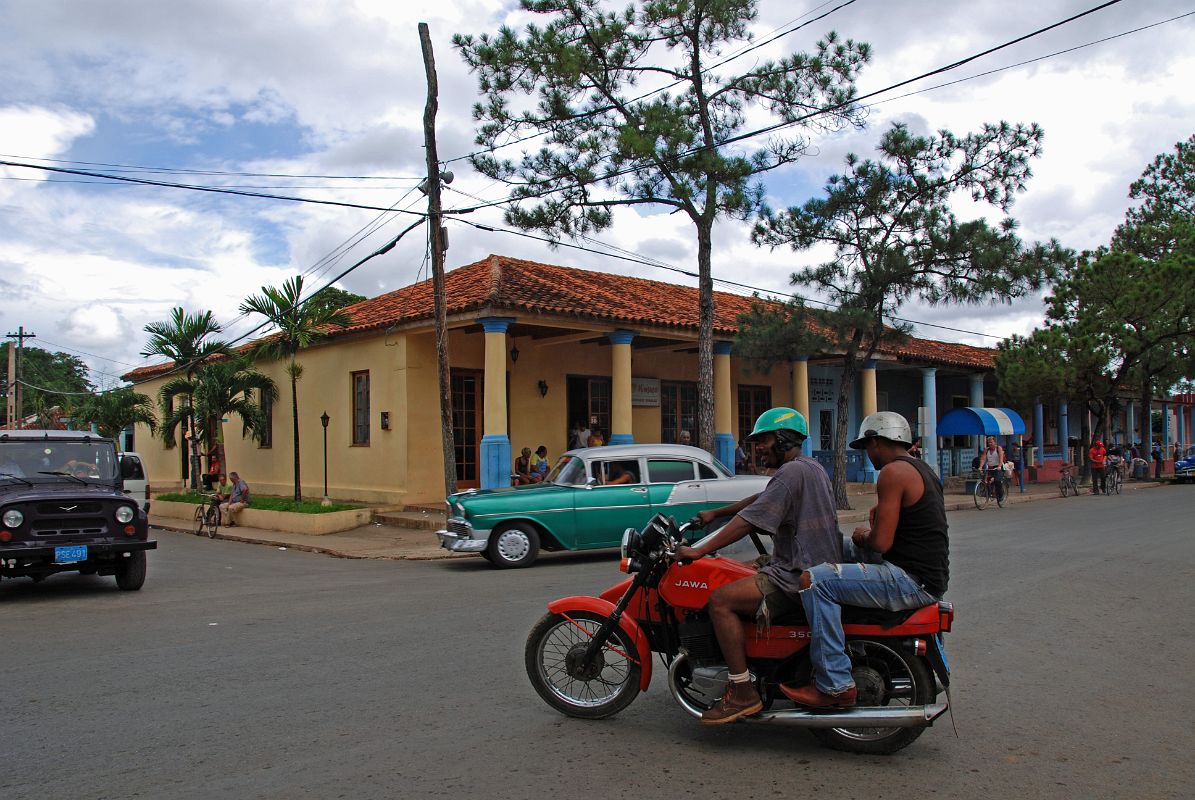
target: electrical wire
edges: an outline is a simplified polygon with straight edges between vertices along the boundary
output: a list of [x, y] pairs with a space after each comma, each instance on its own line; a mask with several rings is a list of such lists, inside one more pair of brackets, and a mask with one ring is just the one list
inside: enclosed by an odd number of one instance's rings
[[[254, 192], [191, 184], [175, 183], [56, 167], [0, 160], [0, 166], [19, 167], [57, 173], [80, 175], [86, 177], [102, 178], [121, 182], [212, 193], [252, 197], [366, 210], [385, 211], [391, 210], [384, 207], [327, 200]], [[400, 211], [403, 213], [423, 217], [427, 215], [418, 212]]]
[[[459, 222], [477, 229], [493, 233], [504, 233], [545, 243], [555, 247], [561, 247], [578, 250], [668, 271], [699, 279], [699, 273], [655, 260], [649, 260], [633, 255], [622, 255], [629, 252], [622, 248], [602, 242], [599, 243], [616, 252], [610, 252], [574, 244], [557, 239], [542, 237], [511, 229], [487, 225], [460, 218], [453, 218], [453, 222]], [[712, 277], [713, 282], [724, 285], [732, 286], [777, 297], [797, 297], [804, 302], [821, 306], [829, 310], [835, 310], [840, 307], [829, 302], [793, 293], [775, 290], [716, 277]], [[969, 335], [1001, 340], [1005, 337], [918, 320], [891, 315], [887, 318], [897, 321]], [[592, 241], [599, 242], [591, 237], [584, 237]]]
[[10, 158], [28, 161], [43, 161], [53, 163], [105, 167], [111, 171], [120, 172], [209, 175], [214, 176], [294, 178], [307, 179], [351, 180], [375, 180], [420, 181], [423, 177], [415, 176], [374, 176], [360, 175], [354, 176], [282, 173], [269, 173], [191, 169], [172, 167], [154, 167], [97, 162], [92, 162], [25, 156], [10, 154], [0, 154], [0, 158]]
[[[1122, 0], [1108, 0], [1106, 2], [1064, 19], [962, 59], [854, 98], [818, 109], [796, 118], [777, 123], [730, 137], [718, 142], [701, 145], [680, 153], [675, 158], [683, 158], [719, 148], [801, 123], [818, 116], [856, 104], [863, 100], [878, 96], [923, 79], [955, 69], [985, 56], [1035, 37], [1122, 2]], [[466, 208], [444, 210], [444, 214], [466, 214], [489, 207], [538, 198], [582, 185], [576, 182], [570, 183], [555, 182], [553, 187], [519, 197]], [[634, 166], [602, 175], [600, 180], [604, 181], [641, 171], [644, 167]]]
[[[767, 38], [761, 42], [750, 45], [714, 64], [701, 70], [698, 75], [704, 75], [738, 58], [817, 22], [841, 9], [853, 4], [857, 0], [846, 1], [815, 18], [807, 21], [791, 29]], [[546, 135], [551, 131], [542, 131], [518, 138], [493, 147], [487, 148], [439, 162], [444, 165], [461, 160], [470, 159]], [[652, 90], [627, 101], [627, 105], [634, 104], [686, 82], [680, 79], [663, 86]], [[614, 110], [615, 106], [603, 106], [571, 117], [563, 121], [568, 122], [589, 118]], [[795, 22], [830, 3], [824, 2], [810, 11], [791, 21]]]

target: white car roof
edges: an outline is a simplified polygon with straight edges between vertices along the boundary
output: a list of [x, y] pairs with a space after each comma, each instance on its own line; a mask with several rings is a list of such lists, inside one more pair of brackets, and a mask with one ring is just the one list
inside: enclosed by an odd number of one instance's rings
[[682, 457], [696, 460], [708, 464], [712, 463], [712, 458], [708, 452], [700, 448], [685, 445], [657, 443], [653, 444], [639, 444], [609, 445], [597, 447], [578, 448], [567, 451], [564, 455], [578, 457], [586, 460], [650, 457]]

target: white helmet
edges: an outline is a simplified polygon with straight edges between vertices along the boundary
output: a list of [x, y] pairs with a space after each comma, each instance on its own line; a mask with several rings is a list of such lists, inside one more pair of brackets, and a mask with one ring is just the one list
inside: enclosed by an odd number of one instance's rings
[[903, 416], [894, 412], [885, 411], [868, 415], [861, 423], [858, 437], [849, 443], [849, 447], [853, 449], [864, 449], [866, 445], [866, 440], [872, 437], [880, 437], [899, 444], [912, 445], [913, 438], [910, 426]]

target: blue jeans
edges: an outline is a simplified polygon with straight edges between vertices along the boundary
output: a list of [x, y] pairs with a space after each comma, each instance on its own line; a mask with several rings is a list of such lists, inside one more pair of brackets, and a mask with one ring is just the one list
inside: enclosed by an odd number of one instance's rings
[[820, 691], [830, 694], [838, 694], [853, 687], [854, 683], [841, 620], [841, 605], [849, 605], [898, 611], [914, 609], [936, 603], [938, 599], [924, 591], [918, 583], [901, 568], [883, 561], [880, 553], [858, 549], [848, 537], [844, 542], [844, 561], [850, 563], [817, 565], [806, 571], [812, 581], [810, 587], [799, 593], [811, 630], [810, 658], [812, 662], [814, 683]]

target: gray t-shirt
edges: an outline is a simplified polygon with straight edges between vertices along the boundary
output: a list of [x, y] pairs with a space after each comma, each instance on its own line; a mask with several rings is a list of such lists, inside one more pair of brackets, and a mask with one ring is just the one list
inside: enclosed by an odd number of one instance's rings
[[842, 536], [838, 529], [837, 513], [830, 481], [824, 468], [815, 460], [804, 456], [797, 456], [781, 466], [753, 504], [739, 513], [740, 517], [753, 526], [773, 535], [774, 547], [771, 562], [760, 570], [779, 588], [788, 594], [795, 595], [799, 590], [798, 580], [801, 571], [822, 563], [839, 563], [842, 559]]

